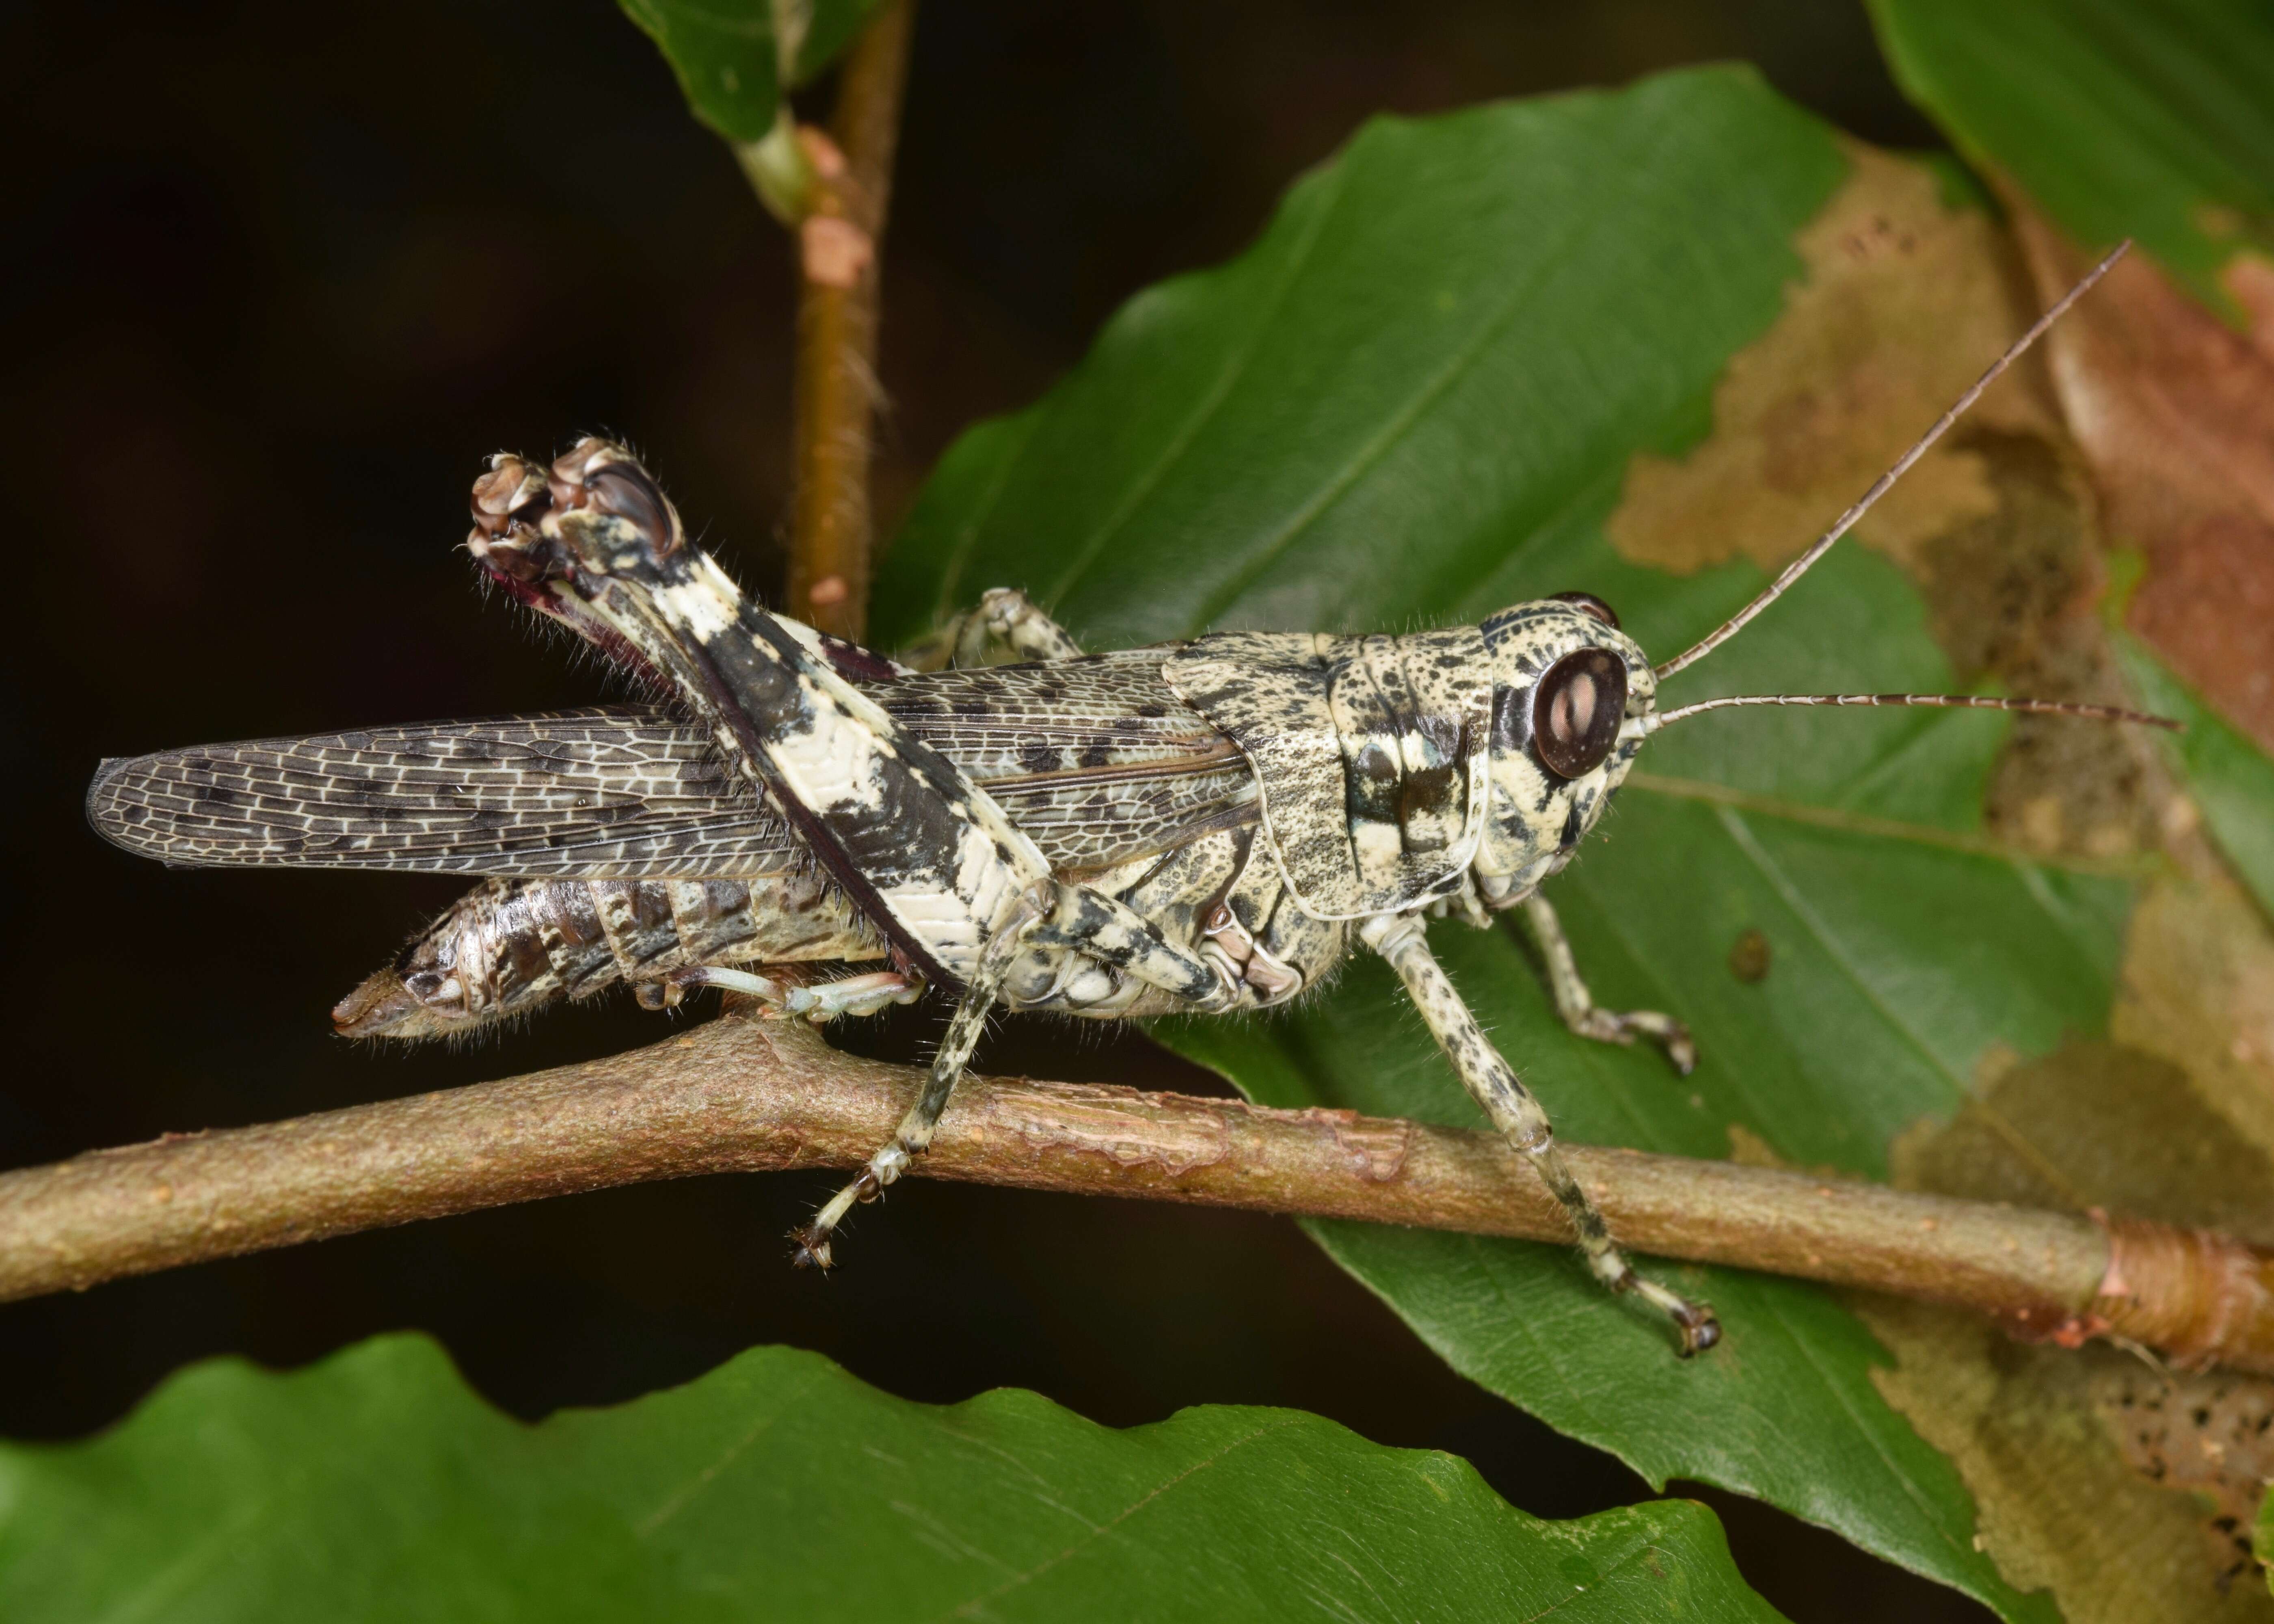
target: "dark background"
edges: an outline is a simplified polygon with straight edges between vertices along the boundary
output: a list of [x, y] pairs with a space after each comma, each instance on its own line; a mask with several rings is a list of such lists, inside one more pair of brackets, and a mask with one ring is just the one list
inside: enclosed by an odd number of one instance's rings
[[[0, 22], [6, 255], [0, 399], [17, 624], [0, 669], [9, 989], [18, 1058], [0, 1088], [0, 1166], [469, 1082], [652, 1041], [660, 1026], [620, 998], [469, 1049], [350, 1049], [330, 1035], [326, 1011], [458, 888], [407, 876], [169, 872], [107, 848], [83, 826], [79, 800], [97, 758], [207, 741], [592, 702], [605, 688], [478, 591], [456, 545], [478, 458], [501, 447], [546, 453], [590, 428], [630, 437], [746, 582], [775, 586], [787, 493], [790, 253], [717, 140], [689, 120], [662, 62], [605, 0], [419, 0], [386, 7], [48, 4]], [[858, 1222], [835, 1277], [793, 1274], [779, 1238], [835, 1181], [789, 1176], [702, 1180], [565, 1199], [206, 1267], [0, 1309], [0, 1433], [64, 1439], [108, 1424], [182, 1362], [227, 1351], [286, 1366], [396, 1327], [438, 1335], [483, 1392], [517, 1415], [617, 1401], [687, 1379], [762, 1341], [817, 1348], [895, 1394], [942, 1402], [1015, 1383], [1120, 1425], [1201, 1402], [1277, 1402], [1323, 1412], [1381, 1441], [1456, 1450], [1527, 1510], [1570, 1516], [1646, 1495], [1631, 1473], [1459, 1380], [1284, 1222], [920, 1183]], [[1238, 251], [1294, 174], [1326, 157], [1365, 117], [1619, 81], [1690, 61], [1748, 57], [1788, 94], [1870, 140], [1915, 147], [1937, 139], [1887, 82], [1860, 7], [1811, 0], [1182, 4], [929, 0], [920, 20], [885, 277], [880, 507], [884, 532], [959, 429], [1036, 396], [1133, 290]], [[1751, 1580], [1796, 1618], [1968, 1618], [1980, 1610], [1755, 1504], [1712, 1493]], [[1013, 1020], [980, 1056], [982, 1067], [1212, 1090], [1220, 1086], [1126, 1034]], [[913, 1053], [940, 1019], [922, 1011], [855, 1040], [874, 1051]]]

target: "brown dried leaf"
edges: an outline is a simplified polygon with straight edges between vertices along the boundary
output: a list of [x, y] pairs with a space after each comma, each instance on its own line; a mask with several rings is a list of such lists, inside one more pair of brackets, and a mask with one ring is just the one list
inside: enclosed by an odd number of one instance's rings
[[[1714, 434], [1683, 458], [1636, 457], [1608, 536], [1623, 556], [1682, 574], [1742, 554], [1769, 568], [1793, 556], [1879, 475], [2026, 326], [2030, 317], [1996, 224], [1982, 209], [1946, 205], [1940, 179], [1929, 166], [1850, 142], [1854, 175], [1794, 244], [1809, 273], [1789, 293], [1785, 313], [1768, 334], [1735, 357], [1713, 394]], [[1937, 447], [1874, 511], [1860, 535], [1901, 558], [1960, 519], [1988, 515], [1997, 506], [1981, 456], [1961, 441]], [[2043, 380], [2023, 366], [1995, 387], [1975, 410], [1969, 428], [2050, 432], [2058, 420]]]
[[[2105, 1348], [2074, 1355], [2020, 1348], [1943, 1312], [1871, 1298], [1859, 1310], [1899, 1361], [1878, 1383], [1891, 1402], [1954, 1459], [1983, 1507], [1984, 1541], [2012, 1583], [2051, 1585], [2072, 1620], [2274, 1617], [2274, 1603], [2251, 1568], [2248, 1526], [2274, 1468], [2274, 1380], [2170, 1370]], [[2111, 1041], [2074, 1041], [2044, 1060], [1988, 1067], [1975, 1097], [1946, 1127], [1924, 1126], [1894, 1151], [1897, 1183], [1965, 1197], [2075, 1208], [2094, 1207], [2221, 1229], [2263, 1243], [2274, 1239], [2274, 1050], [2257, 1047], [2274, 1033], [2274, 944], [2246, 897], [2215, 872], [2201, 879], [2174, 876], [2152, 884], [2132, 919]]]
[[2274, 1618], [2274, 1602], [2255, 1573], [2248, 1547], [2248, 1513], [2270, 1462], [2255, 1425], [2274, 1402], [2274, 1383], [2158, 1372], [2123, 1352], [2097, 1344], [2078, 1352], [2021, 1346], [1976, 1318], [1926, 1304], [1879, 1297], [1854, 1302], [1861, 1316], [1898, 1359], [1894, 1370], [1874, 1373], [1879, 1391], [1956, 1464], [1979, 1506], [1981, 1543], [2013, 1584], [2051, 1589], [2068, 1624], [2190, 1624]]
[[[1772, 568], [1798, 552], [1905, 449], [2037, 313], [2010, 242], [1984, 209], [1946, 203], [1939, 177], [1928, 165], [1851, 143], [1854, 176], [1795, 243], [1809, 270], [1775, 327], [1734, 358], [1714, 393], [1714, 433], [1679, 461], [1638, 455], [1607, 533], [1623, 557], [1680, 573], [1743, 555]], [[2025, 360], [1864, 521], [1857, 538], [1896, 557], [1930, 598], [1936, 634], [1967, 682], [1994, 676], [2009, 692], [2121, 704], [2131, 697], [2110, 658], [2094, 607], [2105, 583], [2090, 486], [2043, 371]], [[2143, 740], [2053, 718], [2022, 718], [1992, 789], [1989, 816], [1999, 835], [2030, 850], [2107, 858], [2155, 845], [2168, 790]]]
[[[2134, 914], [2111, 1034], [2120, 1041], [2184, 1069], [2197, 1092], [2240, 1136], [2274, 1159], [2274, 939], [2248, 898], [2225, 877], [2211, 872], [2196, 880], [2166, 882], [2152, 887]], [[2274, 1243], [2274, 1192], [2270, 1194], [2255, 1226], [2230, 1221], [2228, 1228]]]
[[[2247, 253], [2231, 261], [2224, 281], [2254, 320], [2251, 333], [2236, 332], [2179, 289], [2148, 257], [2129, 255], [2051, 336], [2052, 374], [2064, 409], [2105, 500], [2109, 536], [2147, 553], [2149, 574], [2127, 608], [2128, 625], [2262, 748], [2274, 752], [2274, 266]], [[2041, 297], [2067, 286], [2090, 260], [2019, 197], [2010, 197], [2016, 232]]]

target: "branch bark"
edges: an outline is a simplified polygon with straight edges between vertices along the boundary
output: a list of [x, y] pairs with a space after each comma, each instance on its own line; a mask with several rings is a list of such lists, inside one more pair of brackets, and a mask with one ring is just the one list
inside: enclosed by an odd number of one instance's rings
[[[855, 1168], [893, 1131], [922, 1073], [838, 1054], [802, 1025], [758, 1021], [732, 1011], [689, 1034], [624, 1056], [514, 1079], [249, 1128], [178, 1136], [0, 1176], [0, 1301], [220, 1258], [552, 1195], [719, 1171]], [[1995, 1316], [2020, 1336], [2074, 1345], [2102, 1335], [2156, 1347], [2180, 1360], [2274, 1373], [2274, 1257], [2210, 1232], [1959, 1200], [1773, 1169], [1576, 1147], [1566, 1153], [1623, 1240], [1641, 1251], [1950, 1303]], [[1527, 1166], [1493, 1134], [1325, 1110], [1277, 1111], [1227, 1101], [1051, 1082], [966, 1079], [918, 1175], [1071, 1192], [1147, 1198], [1559, 1242], [1570, 1238], [1562, 1214]]]
[[876, 371], [882, 244], [915, 12], [915, 0], [889, 0], [855, 41], [845, 60], [830, 131], [799, 130], [816, 177], [800, 233], [802, 284], [795, 361], [793, 538], [787, 594], [789, 613], [832, 634], [857, 640], [864, 628], [870, 584], [871, 423], [882, 398]]

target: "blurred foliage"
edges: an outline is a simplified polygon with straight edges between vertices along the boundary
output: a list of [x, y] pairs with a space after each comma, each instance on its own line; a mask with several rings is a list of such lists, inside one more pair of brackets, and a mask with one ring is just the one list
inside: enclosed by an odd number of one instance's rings
[[1874, 0], [1870, 4], [1898, 81], [1941, 124], [1969, 159], [2010, 177], [2078, 242], [2103, 251], [2127, 236], [2137, 239], [2206, 302], [2232, 317], [2237, 307], [2219, 273], [2239, 250], [2274, 256], [2274, 11], [2256, 0]]
[[784, 92], [809, 81], [826, 67], [852, 39], [879, 0], [618, 0], [625, 14], [653, 41], [671, 67], [696, 117], [729, 140], [743, 144], [759, 141], [773, 130]]
[[1555, 1524], [1512, 1510], [1454, 1456], [1385, 1448], [1301, 1412], [1211, 1406], [1122, 1432], [1100, 1427], [1030, 1394], [1003, 1390], [941, 1409], [881, 1395], [812, 1353], [757, 1349], [690, 1384], [607, 1410], [562, 1412], [528, 1428], [487, 1408], [424, 1338], [377, 1339], [290, 1376], [219, 1360], [181, 1372], [110, 1435], [69, 1450], [0, 1445], [0, 1615], [52, 1621], [132, 1616], [235, 1623], [409, 1618], [692, 1620], [769, 1617], [1236, 1620], [1342, 1618], [1768, 1620], [1777, 1616], [1738, 1580], [1715, 1519], [1695, 1503], [1668, 1500]]

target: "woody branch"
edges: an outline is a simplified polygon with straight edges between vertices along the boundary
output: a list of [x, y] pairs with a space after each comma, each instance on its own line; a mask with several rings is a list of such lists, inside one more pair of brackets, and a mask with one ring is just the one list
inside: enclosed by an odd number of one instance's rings
[[827, 133], [809, 126], [797, 131], [813, 177], [799, 232], [801, 291], [797, 324], [794, 415], [794, 488], [787, 600], [790, 613], [828, 632], [858, 640], [866, 623], [872, 526], [870, 494], [872, 418], [882, 400], [876, 369], [883, 238], [916, 0], [889, 0], [855, 41], [841, 70], [836, 106]]
[[[0, 1301], [20, 1298], [183, 1265], [554, 1195], [723, 1171], [855, 1168], [892, 1132], [922, 1074], [840, 1055], [799, 1023], [759, 1022], [733, 1011], [685, 1035], [624, 1056], [491, 1083], [258, 1126], [164, 1139], [0, 1176]], [[2101, 1334], [2157, 1348], [2181, 1360], [2274, 1372], [2274, 1257], [2212, 1233], [1960, 1200], [1728, 1163], [1572, 1147], [1569, 1159], [1623, 1239], [1641, 1251], [1948, 1303], [1994, 1316], [2019, 1335], [2071, 1343]], [[1562, 1213], [1524, 1162], [1493, 1134], [1326, 1110], [1276, 1111], [1227, 1101], [1050, 1082], [971, 1079], [962, 1084], [919, 1175], [1067, 1192], [1142, 1198], [1559, 1242], [1570, 1239]]]

